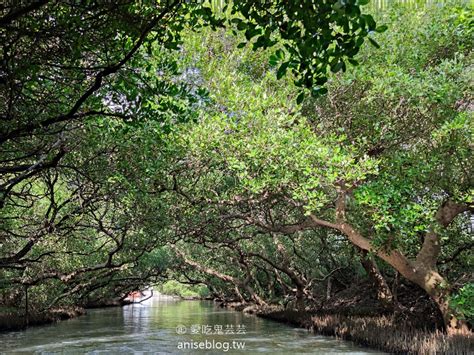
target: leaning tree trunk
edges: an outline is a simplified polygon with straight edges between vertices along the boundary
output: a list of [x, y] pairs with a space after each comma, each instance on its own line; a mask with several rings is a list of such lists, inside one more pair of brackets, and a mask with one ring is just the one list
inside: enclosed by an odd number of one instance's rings
[[450, 333], [463, 332], [468, 330], [466, 322], [457, 318], [454, 310], [450, 305], [449, 301], [450, 295], [450, 287], [447, 281], [434, 269], [428, 269], [421, 266], [417, 269], [415, 265], [416, 273], [411, 281], [413, 281], [424, 289], [436, 304], [442, 316], [447, 332]]
[[445, 279], [437, 272], [436, 265], [441, 248], [441, 241], [438, 232], [449, 226], [456, 216], [467, 211], [474, 212], [474, 204], [459, 203], [449, 200], [442, 203], [435, 216], [435, 221], [431, 229], [425, 236], [422, 247], [415, 260], [410, 259], [400, 251], [395, 249], [389, 250], [381, 248], [375, 250], [370, 239], [365, 237], [351, 225], [346, 217], [346, 208], [348, 192], [342, 182], [338, 189], [338, 195], [336, 199], [335, 223], [322, 219], [313, 214], [309, 214], [308, 218], [297, 224], [279, 226], [263, 224], [258, 220], [257, 225], [268, 231], [283, 233], [293, 233], [318, 227], [322, 227], [334, 229], [345, 235], [352, 244], [366, 251], [372, 252], [390, 265], [404, 277], [423, 288], [436, 303], [442, 315], [447, 332], [457, 332], [462, 329], [467, 329], [466, 323], [457, 319], [453, 310], [449, 305], [449, 286]]
[[[423, 288], [434, 301], [442, 315], [445, 327], [448, 333], [454, 333], [468, 329], [466, 323], [456, 318], [455, 313], [449, 304], [450, 287], [447, 281], [438, 273], [436, 265], [441, 249], [441, 242], [438, 230], [448, 227], [452, 222], [456, 216], [466, 211], [471, 211], [473, 207], [466, 204], [461, 204], [447, 199], [439, 208], [435, 216], [435, 222], [430, 230], [425, 236], [422, 247], [419, 252], [415, 260], [409, 259], [398, 250], [394, 250], [387, 252], [380, 249], [375, 251], [376, 255], [388, 263], [404, 277]], [[330, 223], [313, 218], [313, 220], [321, 224], [337, 229], [346, 235], [351, 242], [360, 248], [367, 251], [374, 251], [370, 240], [363, 236], [348, 223], [346, 223], [345, 212], [346, 196], [343, 191], [339, 196], [336, 205], [336, 216], [337, 224]]]
[[[449, 294], [450, 290], [448, 282], [437, 272], [435, 266], [429, 266], [423, 258], [417, 258], [417, 260], [411, 260], [398, 251], [385, 252], [381, 250], [376, 250], [376, 255], [388, 263], [404, 277], [424, 289], [437, 305], [442, 316], [447, 333], [453, 333], [467, 329], [466, 324], [460, 320], [456, 318], [453, 310], [449, 305]], [[351, 226], [344, 222], [340, 230], [344, 232], [350, 241], [361, 248], [368, 251], [373, 250], [370, 243], [370, 240], [364, 237]]]

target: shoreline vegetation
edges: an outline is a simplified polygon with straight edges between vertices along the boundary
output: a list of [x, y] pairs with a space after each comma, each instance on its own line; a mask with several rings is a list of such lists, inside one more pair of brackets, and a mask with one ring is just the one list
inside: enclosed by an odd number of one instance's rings
[[427, 329], [431, 327], [417, 327], [407, 323], [400, 322], [397, 314], [375, 315], [367, 315], [323, 314], [315, 312], [286, 309], [280, 306], [260, 306], [253, 304], [243, 304], [238, 302], [232, 303], [221, 303], [220, 306], [255, 315], [262, 318], [300, 328], [304, 328], [316, 335], [329, 336], [352, 342], [361, 346], [390, 353], [401, 354], [472, 354], [474, 350], [474, 334], [470, 331], [463, 330], [458, 333], [447, 333], [441, 330]]
[[33, 312], [29, 313], [27, 318], [24, 314], [22, 314], [15, 312], [4, 312], [0, 313], [0, 332], [16, 331], [23, 330], [31, 326], [39, 326], [74, 318], [85, 314], [86, 310], [81, 307], [73, 306], [75, 307], [59, 307], [51, 309], [45, 312]]
[[0, 332], [17, 331], [24, 330], [31, 326], [40, 326], [78, 317], [86, 314], [88, 309], [116, 307], [121, 307], [135, 303], [140, 303], [140, 300], [136, 300], [119, 298], [113, 299], [105, 299], [81, 306], [68, 306], [54, 307], [46, 311], [35, 311], [37, 310], [28, 311], [27, 316], [24, 309], [22, 310], [15, 308], [8, 309], [4, 308], [0, 308]]
[[292, 326], [304, 328], [315, 334], [334, 337], [352, 342], [371, 349], [400, 354], [469, 354], [474, 352], [474, 334], [472, 330], [464, 329], [456, 333], [449, 334], [443, 330], [442, 316], [435, 312], [436, 308], [430, 299], [423, 296], [421, 291], [409, 286], [399, 296], [401, 300], [396, 310], [386, 308], [372, 295], [367, 295], [367, 288], [363, 293], [365, 284], [352, 287], [350, 291], [326, 301], [323, 306], [314, 307], [307, 306], [305, 310], [298, 310], [294, 308], [286, 308], [281, 305], [270, 305], [266, 306], [237, 302], [221, 302], [219, 306], [226, 307]]
[[474, 337], [473, 333], [459, 334], [447, 334], [438, 330], [432, 331], [408, 327], [398, 323], [395, 315], [371, 316], [319, 315], [306, 312], [287, 310], [257, 310], [256, 315], [260, 317], [308, 329], [316, 334], [335, 337], [340, 339], [347, 340], [372, 349], [380, 350], [392, 353], [429, 354], [467, 354], [472, 353], [474, 346]]

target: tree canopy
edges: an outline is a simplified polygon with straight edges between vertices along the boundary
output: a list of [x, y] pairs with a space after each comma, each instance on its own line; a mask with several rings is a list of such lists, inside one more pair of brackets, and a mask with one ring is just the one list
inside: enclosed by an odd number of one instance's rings
[[113, 298], [124, 299], [130, 291], [170, 280], [204, 288], [211, 296], [261, 304], [279, 303], [299, 309], [323, 304], [334, 288], [344, 289], [355, 276], [370, 279], [380, 301], [388, 307], [397, 307], [390, 282], [402, 277], [424, 290], [438, 308], [446, 327], [458, 327], [472, 316], [472, 307], [462, 307], [463, 299], [472, 293], [473, 150], [472, 87], [472, 9], [461, 1], [415, 9], [398, 4], [370, 15], [365, 0], [190, 2], [186, 1], [40, 2], [0, 6], [2, 49], [0, 68], [0, 307], [23, 312], [26, 300], [39, 313], [60, 305], [101, 305]]

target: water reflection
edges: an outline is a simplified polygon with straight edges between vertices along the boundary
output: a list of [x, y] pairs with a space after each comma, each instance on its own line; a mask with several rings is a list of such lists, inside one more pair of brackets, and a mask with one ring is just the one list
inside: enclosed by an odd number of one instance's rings
[[[312, 335], [303, 329], [298, 329], [237, 312], [218, 308], [210, 302], [192, 301], [170, 301], [155, 297], [142, 304], [137, 304], [121, 308], [114, 308], [91, 310], [85, 316], [51, 325], [30, 328], [25, 331], [0, 334], [1, 351], [5, 353], [44, 354], [61, 353], [114, 354], [118, 353], [175, 354], [183, 353], [222, 354], [270, 353], [285, 354], [311, 353], [315, 354], [338, 353], [365, 354], [378, 352], [357, 348], [350, 343], [331, 338]], [[190, 349], [191, 345], [202, 346]], [[217, 334], [204, 334], [209, 331]], [[233, 349], [232, 344], [240, 346]], [[238, 350], [243, 345], [245, 350]], [[214, 350], [208, 347], [213, 344]]]

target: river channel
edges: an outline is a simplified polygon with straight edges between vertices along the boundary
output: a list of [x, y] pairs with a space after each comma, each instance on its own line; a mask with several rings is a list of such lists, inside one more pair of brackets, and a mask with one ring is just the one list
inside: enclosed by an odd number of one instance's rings
[[382, 354], [378, 352], [356, 346], [350, 342], [338, 340], [334, 338], [315, 335], [306, 330], [292, 327], [239, 312], [220, 308], [211, 302], [201, 301], [175, 301], [155, 297], [143, 303], [121, 307], [89, 310], [84, 316], [48, 325], [31, 327], [23, 331], [0, 333], [0, 353], [5, 354], [15, 353], [30, 354], [177, 354], [183, 353], [196, 354], [249, 354], [262, 353], [285, 354], [339, 354]]

